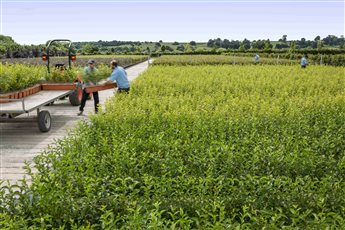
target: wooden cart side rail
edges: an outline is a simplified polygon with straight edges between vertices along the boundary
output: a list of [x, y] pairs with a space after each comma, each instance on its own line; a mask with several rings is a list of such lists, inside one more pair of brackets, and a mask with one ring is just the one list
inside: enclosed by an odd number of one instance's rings
[[0, 99], [2, 99], [0, 102], [1, 103], [6, 103], [10, 101], [5, 99], [18, 99], [26, 97], [36, 93], [42, 90], [41, 84], [37, 84], [33, 86], [22, 90], [10, 92], [11, 93], [0, 94]]
[[72, 90], [76, 89], [76, 84], [74, 83], [61, 83], [57, 84], [45, 83], [40, 85], [42, 86], [42, 90]]
[[109, 84], [98, 85], [90, 86], [85, 88], [85, 90], [88, 94], [89, 93], [105, 90], [110, 89], [112, 89], [118, 86], [117, 85], [116, 83], [107, 83]]
[[73, 90], [77, 88], [77, 84], [75, 83], [45, 83], [41, 84], [37, 84], [31, 87], [22, 90], [4, 94], [0, 94], [0, 104], [3, 103], [7, 103], [11, 101], [8, 99], [19, 99], [24, 98], [39, 92], [43, 90]]

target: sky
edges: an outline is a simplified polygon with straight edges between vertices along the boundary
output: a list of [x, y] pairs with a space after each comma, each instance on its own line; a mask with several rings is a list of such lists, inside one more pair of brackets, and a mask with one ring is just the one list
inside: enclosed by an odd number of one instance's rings
[[294, 40], [304, 38], [312, 40], [319, 35], [322, 39], [328, 35], [344, 36], [345, 19], [344, 15], [345, 7], [344, 0], [274, 0], [217, 0], [213, 1], [207, 0], [122, 0], [105, 0], [101, 1], [81, 0], [26, 1], [12, 0], [0, 0], [0, 33], [12, 37], [18, 44], [44, 44], [47, 40], [60, 38], [69, 39], [75, 42], [80, 41], [110, 41], [114, 40], [129, 41], [158, 41], [171, 42], [175, 41], [184, 42], [194, 41], [203, 42], [217, 38], [233, 40], [242, 40], [246, 38], [250, 40], [267, 39], [274, 41], [279, 39], [286, 34], [288, 40]]

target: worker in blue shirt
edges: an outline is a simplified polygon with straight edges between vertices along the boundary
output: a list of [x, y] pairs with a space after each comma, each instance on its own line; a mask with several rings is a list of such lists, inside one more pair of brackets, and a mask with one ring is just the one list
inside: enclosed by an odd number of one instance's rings
[[255, 54], [254, 58], [254, 62], [255, 64], [259, 62], [260, 58], [261, 57], [257, 54]]
[[301, 68], [306, 68], [306, 67], [308, 63], [307, 59], [304, 55], [301, 59], [300, 65], [301, 63]]
[[113, 60], [110, 62], [110, 66], [113, 70], [111, 76], [107, 78], [108, 82], [107, 80], [108, 83], [116, 81], [118, 89], [117, 90], [118, 93], [122, 93], [123, 92], [128, 93], [130, 89], [130, 85], [127, 76], [127, 74], [123, 67], [119, 66], [117, 60]]

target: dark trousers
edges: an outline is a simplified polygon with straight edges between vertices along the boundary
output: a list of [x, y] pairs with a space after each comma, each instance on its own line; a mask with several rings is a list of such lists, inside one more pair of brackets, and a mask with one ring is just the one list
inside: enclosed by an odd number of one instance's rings
[[[81, 103], [79, 110], [82, 111], [84, 111], [84, 106], [85, 108], [86, 101], [88, 97], [89, 93], [86, 92], [84, 88], [83, 93]], [[96, 114], [98, 112], [99, 98], [98, 92], [94, 92], [91, 94], [93, 94], [95, 109]]]

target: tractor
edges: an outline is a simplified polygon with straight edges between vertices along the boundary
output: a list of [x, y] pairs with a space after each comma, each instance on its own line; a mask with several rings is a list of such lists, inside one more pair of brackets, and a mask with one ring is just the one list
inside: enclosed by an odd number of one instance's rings
[[[72, 41], [67, 39], [53, 39], [55, 40], [51, 40], [47, 41], [46, 46], [46, 53], [42, 54], [42, 60], [47, 62], [46, 64], [48, 72], [49, 73], [51, 73], [51, 69], [50, 64], [51, 60], [50, 59], [50, 54], [49, 50], [52, 44], [58, 42], [68, 42], [68, 68], [71, 69], [72, 67], [72, 62], [76, 62], [76, 55], [71, 53], [71, 49]], [[73, 92], [68, 95], [70, 103], [74, 106], [76, 106], [80, 105], [82, 97], [82, 90], [80, 86], [81, 81], [80, 77], [77, 76], [74, 83], [76, 83], [76, 88]], [[54, 65], [54, 71], [58, 70], [63, 71], [67, 69], [64, 63], [59, 63]]]

